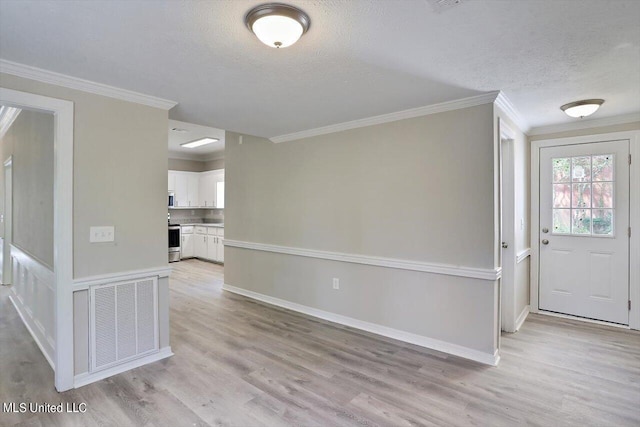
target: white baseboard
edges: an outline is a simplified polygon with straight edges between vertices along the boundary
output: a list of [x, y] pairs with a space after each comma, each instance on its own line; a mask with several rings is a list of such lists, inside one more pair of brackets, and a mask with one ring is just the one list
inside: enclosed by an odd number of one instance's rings
[[89, 384], [127, 371], [135, 368], [173, 356], [173, 354], [170, 347], [165, 347], [160, 349], [157, 353], [151, 354], [141, 358], [132, 360], [128, 362], [100, 371], [93, 373], [83, 373], [74, 376], [74, 388], [78, 388]]
[[47, 361], [55, 373], [55, 367], [54, 363], [52, 359], [53, 355], [50, 355], [46, 349], [40, 341], [38, 334], [34, 333], [29, 323], [26, 319], [18, 305], [14, 300], [13, 296], [9, 295], [9, 299], [12, 303], [20, 317], [24, 325], [27, 329], [34, 340]]
[[360, 320], [288, 301], [233, 286], [225, 283], [222, 289], [227, 291], [280, 307], [336, 323], [416, 345], [446, 353], [492, 366], [498, 366], [500, 357], [497, 349], [493, 354], [446, 342], [400, 330]]
[[526, 305], [516, 320], [515, 327], [515, 331], [518, 331], [521, 327], [529, 314], [529, 305]]

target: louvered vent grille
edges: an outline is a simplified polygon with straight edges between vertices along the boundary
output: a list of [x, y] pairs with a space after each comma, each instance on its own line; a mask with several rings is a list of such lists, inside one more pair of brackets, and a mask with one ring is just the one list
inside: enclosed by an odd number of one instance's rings
[[146, 278], [140, 280], [95, 286], [90, 288], [91, 303], [90, 307], [91, 329], [91, 371], [97, 371], [158, 350], [157, 293], [157, 278]]

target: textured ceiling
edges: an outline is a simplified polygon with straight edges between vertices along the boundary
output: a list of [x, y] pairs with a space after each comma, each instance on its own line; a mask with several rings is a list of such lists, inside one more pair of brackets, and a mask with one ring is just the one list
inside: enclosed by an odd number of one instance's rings
[[260, 1], [26, 1], [0, 0], [0, 58], [180, 102], [169, 114], [172, 119], [270, 137], [470, 96], [502, 89], [532, 127], [570, 121], [557, 107], [569, 101], [594, 97], [607, 99], [597, 118], [640, 111], [640, 1], [579, 0], [464, 1], [456, 5], [437, 8], [435, 0], [347, 0], [287, 1], [304, 9], [312, 19], [310, 31], [293, 47], [277, 50], [265, 47], [243, 25], [243, 15]]

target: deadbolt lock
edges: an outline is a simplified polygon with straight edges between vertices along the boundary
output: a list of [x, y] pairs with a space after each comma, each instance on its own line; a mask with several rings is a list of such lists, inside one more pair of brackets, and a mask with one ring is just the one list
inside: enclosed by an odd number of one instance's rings
[[544, 233], [548, 233], [549, 231], [549, 229], [547, 228], [542, 228], [542, 232]]

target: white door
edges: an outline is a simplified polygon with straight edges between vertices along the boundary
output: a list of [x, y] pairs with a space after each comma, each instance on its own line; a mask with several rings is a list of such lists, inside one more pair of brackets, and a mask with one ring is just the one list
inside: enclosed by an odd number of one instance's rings
[[540, 148], [540, 221], [539, 228], [540, 268], [539, 309], [628, 325], [629, 317], [629, 140]]

